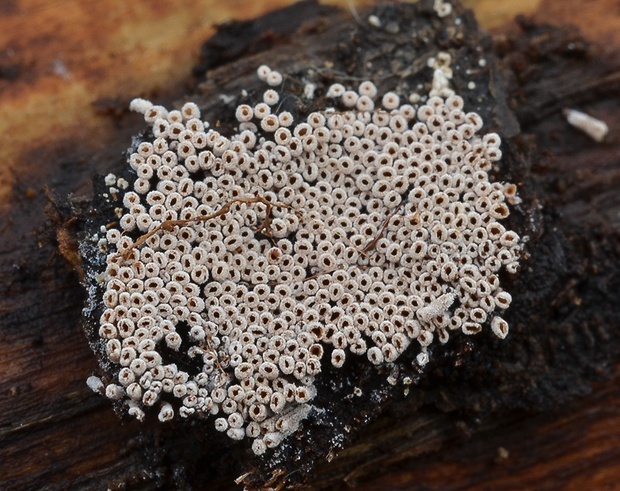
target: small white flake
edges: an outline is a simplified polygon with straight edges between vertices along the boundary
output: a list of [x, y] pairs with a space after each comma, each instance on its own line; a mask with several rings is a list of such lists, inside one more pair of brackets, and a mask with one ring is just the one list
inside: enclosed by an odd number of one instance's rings
[[105, 388], [105, 387], [102, 381], [99, 377], [95, 376], [89, 376], [86, 382], [89, 388], [94, 392], [100, 394], [104, 392]]
[[375, 15], [370, 15], [368, 18], [368, 23], [374, 27], [381, 27], [381, 20]]
[[568, 123], [574, 127], [582, 131], [595, 141], [598, 142], [603, 142], [609, 131], [608, 125], [604, 122], [578, 110], [570, 109], [566, 109], [562, 112], [566, 118]]
[[106, 175], [104, 181], [105, 185], [109, 187], [114, 185], [116, 182], [116, 177], [114, 174], [110, 173], [111, 174]]
[[314, 93], [316, 89], [316, 84], [310, 83], [306, 83], [304, 87], [304, 97], [309, 100], [313, 99], [314, 97]]

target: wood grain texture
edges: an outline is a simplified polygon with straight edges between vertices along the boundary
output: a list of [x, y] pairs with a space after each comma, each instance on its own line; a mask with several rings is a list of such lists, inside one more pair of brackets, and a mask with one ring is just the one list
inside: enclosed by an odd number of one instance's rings
[[[43, 211], [47, 200], [42, 187], [48, 186], [58, 195], [89, 193], [93, 172], [105, 173], [114, 168], [131, 139], [143, 126], [138, 117], [126, 115], [126, 103], [136, 95], [155, 97], [163, 103], [178, 99], [193, 80], [191, 74], [202, 42], [213, 32], [212, 25], [233, 18], [249, 18], [289, 2], [138, 1], [124, 2], [13, 0], [0, 4], [0, 299], [0, 489], [55, 489], [156, 488], [157, 476], [147, 474], [139, 452], [145, 441], [139, 423], [118, 420], [107, 403], [85, 387], [85, 378], [96, 370], [96, 363], [81, 330], [80, 319], [83, 295], [75, 272], [58, 254], [53, 232]], [[447, 416], [421, 412], [419, 422], [407, 428], [398, 459], [379, 442], [362, 441], [341, 453], [335, 464], [317, 475], [316, 486], [339, 489], [345, 486], [338, 468], [347, 469], [346, 483], [361, 485], [361, 489], [497, 489], [520, 488], [555, 489], [619, 489], [616, 477], [620, 472], [620, 384], [617, 365], [612, 375], [595, 384], [592, 393], [548, 413], [512, 413], [497, 421], [486, 421], [470, 439], [470, 427], [453, 418], [442, 427], [436, 421]], [[542, 170], [556, 177], [548, 186], [558, 194], [549, 198], [563, 202], [566, 222], [591, 224], [594, 235], [601, 228], [618, 227], [618, 155], [619, 101], [611, 94], [618, 72], [601, 73], [604, 87], [594, 84], [594, 97], [567, 84], [567, 103], [580, 105], [610, 123], [613, 132], [607, 144], [598, 147], [564, 124], [557, 111], [562, 102], [527, 98], [529, 105], [518, 115], [525, 131], [538, 135], [541, 148], [554, 156]], [[605, 0], [587, 2], [551, 0], [524, 2], [471, 0], [467, 2], [501, 42], [503, 33], [519, 30], [511, 20], [516, 13], [532, 14], [537, 22], [573, 23], [605, 48], [620, 47], [617, 2]], [[568, 281], [560, 304], [577, 305], [588, 292]], [[544, 93], [544, 79], [528, 81], [529, 95]], [[225, 469], [217, 487], [226, 487], [237, 469]], [[505, 62], [526, 67], [533, 59], [509, 59]], [[369, 429], [366, 435], [385, 431], [380, 421]], [[611, 244], [592, 241], [591, 247], [614, 248]], [[177, 471], [179, 487], [187, 483], [181, 470]], [[359, 455], [368, 455], [367, 464], [358, 465]], [[425, 431], [444, 427], [444, 434]], [[412, 437], [419, 444], [407, 447]], [[614, 66], [612, 55], [605, 66]]]
[[138, 95], [149, 96], [178, 93], [191, 74], [201, 43], [214, 32], [214, 26], [229, 20], [253, 18], [269, 10], [292, 4], [294, 0], [278, 0], [247, 2], [241, 0], [227, 1], [202, 0], [187, 2], [180, 0], [143, 0], [129, 3], [118, 0], [103, 2], [92, 0], [13, 0], [3, 3], [0, 21], [0, 93], [4, 117], [0, 120], [0, 133], [2, 140], [0, 175], [0, 196], [5, 197], [10, 189], [10, 161], [32, 146], [33, 140], [42, 145], [53, 142], [65, 135], [81, 139], [99, 138], [114, 135], [114, 121], [102, 117], [98, 109], [106, 100], [117, 99], [127, 101]]
[[[2, 3], [0, 21], [0, 91], [3, 113], [11, 115], [0, 120], [1, 155], [3, 163], [0, 167], [0, 196], [5, 197], [10, 191], [10, 163], [31, 146], [34, 139], [40, 144], [48, 144], [64, 134], [83, 139], [110, 136], [114, 133], [114, 123], [107, 118], [101, 118], [97, 109], [105, 100], [118, 99], [125, 102], [138, 95], [149, 96], [179, 91], [188, 78], [202, 42], [214, 32], [213, 26], [231, 19], [249, 19], [267, 11], [292, 4], [294, 0], [274, 0], [253, 2], [200, 0], [189, 2], [178, 0], [141, 0], [130, 4], [117, 0], [98, 2], [94, 0], [9, 0]], [[538, 5], [531, 0], [524, 5], [509, 1], [491, 3], [478, 0], [469, 0], [468, 6], [480, 13], [482, 25], [492, 26], [509, 21], [518, 13], [529, 13]], [[324, 3], [356, 9], [371, 2], [341, 0], [332, 0]]]

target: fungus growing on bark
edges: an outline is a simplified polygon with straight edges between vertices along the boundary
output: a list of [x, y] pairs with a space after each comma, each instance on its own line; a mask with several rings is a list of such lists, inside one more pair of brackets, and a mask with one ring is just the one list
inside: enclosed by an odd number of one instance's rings
[[[509, 326], [496, 314], [509, 306], [511, 297], [501, 289], [500, 271], [516, 272], [522, 247], [520, 237], [500, 224], [518, 198], [513, 184], [490, 181], [488, 173], [501, 156], [499, 135], [480, 133], [484, 122], [448, 87], [450, 58], [439, 54], [434, 64], [433, 95], [416, 106], [401, 103], [408, 96], [391, 91], [381, 94], [370, 80], [353, 87], [338, 82], [326, 90], [335, 107], [309, 113], [298, 121], [276, 105], [283, 97], [274, 89], [267, 89], [254, 106], [242, 104], [235, 109], [238, 133], [226, 137], [201, 118], [198, 106], [190, 102], [173, 111], [136, 98], [129, 107], [143, 115], [151, 131], [131, 149], [128, 161], [136, 179], [123, 194], [118, 224], [102, 229], [96, 240], [105, 255], [105, 270], [98, 279], [103, 295], [90, 301], [105, 303], [99, 326], [99, 351], [112, 376], [102, 391], [140, 421], [151, 411], [163, 422], [195, 415], [214, 415], [215, 428], [235, 440], [250, 438], [256, 455], [279, 445], [309, 415], [316, 392], [315, 381], [326, 362], [340, 369], [351, 355], [364, 355], [374, 365], [392, 364], [406, 350], [415, 350], [420, 367], [429, 362], [428, 346], [460, 332], [470, 336], [486, 328], [504, 339]], [[259, 78], [274, 88], [282, 83], [282, 74], [264, 65], [258, 68]]]

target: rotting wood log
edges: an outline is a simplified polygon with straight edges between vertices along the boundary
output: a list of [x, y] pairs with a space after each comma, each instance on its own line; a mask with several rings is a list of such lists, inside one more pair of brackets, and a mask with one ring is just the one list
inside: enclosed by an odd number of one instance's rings
[[[509, 100], [521, 126], [520, 133], [506, 110], [484, 118], [503, 132], [509, 171], [523, 181], [526, 203], [540, 202], [530, 260], [511, 288], [516, 301], [511, 309], [511, 338], [500, 343], [489, 338], [456, 343], [427, 370], [405, 399], [392, 392], [381, 417], [351, 437], [346, 449], [330, 462], [320, 460], [323, 440], [317, 436], [318, 465], [309, 473], [307, 483], [319, 487], [360, 483], [377, 473], [377, 468], [388, 464], [381, 488], [409, 480], [410, 486], [438, 484], [450, 488], [435, 457], [450, 452], [450, 466], [465, 487], [486, 484], [493, 478], [498, 485], [511, 483], [506, 468], [514, 457], [489, 454], [498, 445], [517, 448], [523, 436], [513, 428], [530, 432], [540, 444], [538, 457], [570, 442], [589, 442], [597, 458], [590, 468], [566, 476], [565, 486], [576, 486], [590, 475], [601, 484], [615, 483], [603, 472], [595, 476], [595, 468], [611, 472], [618, 449], [586, 438], [580, 425], [571, 426], [572, 411], [585, 415], [594, 407], [618, 407], [618, 380], [611, 377], [617, 362], [618, 305], [613, 301], [618, 289], [618, 163], [617, 120], [618, 58], [614, 53], [601, 55], [574, 31], [522, 23], [523, 33], [495, 42], [502, 78], [509, 79], [505, 95], [494, 91], [495, 100]], [[78, 330], [82, 292], [72, 271], [52, 254], [49, 235], [38, 236], [42, 246], [16, 261], [10, 282], [3, 282], [3, 296], [11, 302], [3, 312], [3, 343], [11, 345], [12, 365], [2, 365], [8, 378], [21, 381], [6, 388], [2, 419], [4, 465], [13, 464], [4, 477], [7, 488], [122, 487], [145, 489], [161, 486], [224, 488], [247, 469], [243, 449], [230, 444], [198, 424], [178, 425], [175, 432], [116, 420], [106, 402], [91, 395], [82, 386], [84, 368], [96, 370]], [[211, 67], [199, 92], [219, 115], [222, 105], [208, 96], [248, 86], [257, 62], [290, 58], [290, 36], [264, 36], [269, 27], [261, 27], [255, 35], [271, 39], [267, 51], [258, 51], [247, 60], [238, 53]], [[338, 33], [359, 29], [334, 13], [310, 9], [304, 16], [303, 34], [296, 42], [322, 40], [310, 47], [325, 56]], [[607, 144], [597, 146], [565, 124], [560, 108], [586, 105], [589, 110], [611, 123], [612, 131]], [[72, 211], [57, 201], [49, 205], [63, 227], [57, 241], [68, 251], [74, 224], [66, 221], [82, 207], [74, 202]], [[588, 392], [598, 379], [597, 399], [574, 402], [555, 427], [542, 413]], [[11, 231], [6, 251], [16, 251], [19, 235], [30, 231], [26, 211], [3, 229]], [[54, 158], [88, 159], [92, 153], [88, 145], [75, 150], [62, 141]], [[55, 193], [84, 176], [67, 166]], [[483, 448], [484, 463], [467, 456], [468, 448]], [[114, 161], [126, 144], [120, 143], [103, 158]], [[28, 201], [31, 191], [15, 187], [15, 198]], [[532, 463], [529, 483], [545, 471]], [[227, 26], [237, 34], [251, 31], [254, 26]], [[134, 122], [123, 130], [129, 135], [138, 132], [139, 125]], [[396, 470], [402, 460], [412, 462], [410, 471]], [[425, 455], [423, 467], [410, 457]], [[478, 89], [486, 91], [490, 85], [486, 80]], [[71, 360], [59, 371], [59, 360]], [[359, 36], [351, 42], [372, 42]], [[220, 456], [209, 458], [209, 447]], [[103, 471], [94, 473], [93, 460]], [[569, 74], [574, 84], [563, 83]], [[532, 146], [536, 142], [545, 154]]]

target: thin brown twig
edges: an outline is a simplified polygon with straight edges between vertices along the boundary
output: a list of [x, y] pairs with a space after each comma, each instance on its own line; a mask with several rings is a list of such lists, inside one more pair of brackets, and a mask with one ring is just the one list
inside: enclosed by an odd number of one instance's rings
[[186, 225], [190, 223], [205, 221], [217, 218], [227, 213], [233, 204], [238, 203], [261, 203], [266, 205], [267, 209], [266, 217], [262, 225], [255, 231], [261, 231], [266, 230], [271, 222], [270, 213], [273, 207], [284, 208], [293, 208], [290, 206], [277, 203], [273, 203], [261, 196], [255, 196], [247, 198], [235, 198], [225, 204], [216, 212], [210, 215], [197, 217], [189, 219], [166, 220], [149, 232], [139, 237], [133, 244], [123, 251], [114, 256], [114, 258], [120, 257], [126, 259], [131, 251], [145, 243], [150, 237], [162, 230], [167, 231], [171, 231], [174, 227]]
[[388, 225], [390, 220], [396, 215], [397, 211], [398, 210], [394, 210], [384, 221], [381, 228], [379, 232], [373, 240], [368, 244], [366, 246], [361, 252], [366, 256], [366, 253], [375, 247], [378, 241], [383, 235]]

